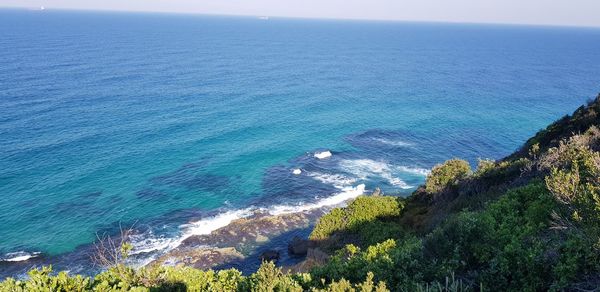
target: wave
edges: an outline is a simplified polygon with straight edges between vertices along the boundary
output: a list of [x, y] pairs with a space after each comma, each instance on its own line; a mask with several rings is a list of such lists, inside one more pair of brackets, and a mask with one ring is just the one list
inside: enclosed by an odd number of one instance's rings
[[206, 235], [211, 233], [211, 232], [228, 225], [235, 220], [251, 216], [255, 213], [253, 208], [248, 208], [244, 209], [227, 211], [207, 218], [181, 225], [179, 227], [182, 232], [179, 236], [169, 237], [163, 235], [157, 236], [151, 231], [140, 234], [132, 235], [130, 239], [133, 246], [131, 253], [131, 255], [136, 255], [161, 251], [169, 250], [178, 246], [186, 239], [192, 236], [199, 235]]
[[170, 238], [165, 236], [156, 236], [152, 231], [148, 231], [150, 232], [139, 234], [131, 235], [130, 238], [133, 248], [130, 252], [130, 255], [136, 255], [145, 254], [153, 252], [167, 249], [173, 246], [175, 242], [176, 242], [174, 238]]
[[218, 229], [226, 226], [239, 219], [246, 218], [258, 213], [264, 213], [275, 216], [280, 215], [303, 212], [331, 206], [338, 206], [349, 200], [357, 197], [365, 193], [365, 185], [361, 184], [354, 187], [344, 187], [341, 192], [332, 195], [312, 203], [293, 205], [278, 205], [260, 208], [256, 207], [251, 207], [243, 209], [227, 211], [210, 217], [186, 224], [180, 226], [181, 234], [171, 237], [157, 236], [150, 232], [131, 236], [131, 242], [134, 247], [130, 254], [142, 258], [133, 263], [137, 266], [144, 266], [151, 262], [155, 257], [157, 253], [167, 252], [179, 246], [185, 240], [190, 237], [200, 235], [207, 235]]
[[355, 187], [348, 187], [344, 188], [342, 192], [333, 195], [322, 199], [314, 203], [309, 204], [289, 205], [279, 205], [273, 206], [269, 208], [268, 213], [272, 215], [281, 215], [286, 214], [303, 212], [316, 209], [327, 207], [340, 205], [349, 200], [357, 197], [365, 193], [365, 185], [361, 184]]
[[1, 259], [0, 257], [0, 262], [4, 261], [5, 262], [15, 262], [26, 261], [32, 258], [38, 257], [41, 253], [42, 252], [31, 252], [31, 253], [23, 251], [18, 251], [20, 252], [14, 252], [5, 254]]
[[307, 175], [318, 181], [322, 183], [331, 185], [338, 189], [342, 189], [355, 183], [356, 179], [345, 176], [341, 174], [329, 174], [317, 172], [311, 172], [307, 174]]
[[389, 146], [406, 147], [411, 147], [415, 145], [413, 144], [408, 142], [400, 141], [396, 141], [383, 138], [374, 138], [373, 140], [378, 142], [382, 144], [391, 145]]
[[414, 187], [405, 182], [400, 178], [394, 175], [397, 173], [402, 172], [421, 175], [427, 175], [428, 170], [419, 168], [412, 168], [404, 166], [397, 166], [391, 165], [383, 161], [377, 161], [369, 159], [349, 159], [343, 160], [339, 164], [342, 170], [364, 180], [370, 177], [380, 177], [386, 180], [391, 185], [404, 189], [410, 189]]
[[323, 159], [328, 158], [332, 156], [332, 153], [329, 151], [324, 151], [322, 152], [317, 152], [314, 154], [314, 158], [315, 157], [319, 159]]
[[430, 171], [431, 170], [423, 168], [400, 166], [398, 166], [395, 168], [402, 172], [414, 174], [418, 175], [425, 176], [429, 175]]
[[233, 210], [218, 214], [218, 215], [204, 219], [194, 222], [182, 225], [181, 227], [185, 230], [183, 235], [184, 239], [192, 236], [199, 235], [206, 235], [211, 233], [211, 232], [226, 226], [235, 220], [243, 218], [248, 217], [254, 214], [255, 209], [251, 208], [247, 208], [245, 209]]
[[385, 175], [384, 178], [388, 180], [388, 182], [394, 186], [398, 187], [402, 189], [410, 189], [414, 187], [410, 185], [405, 182], [399, 178]]
[[[286, 204], [266, 206], [252, 206], [240, 209], [231, 209], [209, 217], [181, 225], [175, 234], [167, 235], [158, 235], [150, 231], [132, 237], [132, 243], [134, 247], [131, 253], [136, 259], [138, 266], [146, 265], [159, 256], [180, 246], [186, 239], [195, 236], [209, 235], [214, 231], [229, 225], [235, 220], [250, 217], [256, 214], [267, 214], [273, 216], [304, 212], [329, 207], [338, 206], [365, 193], [365, 184], [361, 183], [356, 185], [361, 180], [366, 181], [370, 178], [376, 177], [384, 179], [391, 185], [403, 189], [414, 188], [395, 175], [402, 173], [407, 173], [419, 175], [426, 175], [429, 170], [402, 166], [395, 166], [382, 161], [367, 159], [342, 159], [338, 165], [337, 173], [329, 173], [317, 171], [310, 171], [299, 168], [291, 168], [292, 173], [298, 175], [305, 175], [324, 184], [332, 186], [339, 190], [327, 197], [319, 198], [313, 201], [294, 204]], [[324, 159], [332, 155], [330, 151], [315, 152], [314, 156], [319, 159]]]
[[379, 174], [390, 171], [390, 166], [386, 163], [381, 161], [377, 161], [369, 159], [354, 159], [352, 160], [348, 159], [340, 161], [340, 165], [344, 171], [348, 172], [356, 176], [361, 179], [365, 179], [374, 174]]
[[244, 209], [232, 210], [221, 213], [217, 215], [179, 226], [181, 233], [170, 237], [165, 235], [156, 236], [152, 231], [140, 234], [132, 235], [130, 238], [133, 248], [129, 255], [133, 256], [129, 263], [134, 266], [139, 267], [145, 266], [150, 263], [160, 255], [176, 248], [182, 244], [184, 240], [190, 237], [200, 235], [208, 235], [214, 231], [230, 224], [235, 220], [251, 216], [258, 210], [250, 208]]
[[249, 217], [257, 213], [266, 213], [272, 215], [278, 215], [301, 212], [307, 211], [324, 207], [339, 205], [346, 201], [357, 197], [365, 193], [365, 185], [361, 184], [355, 187], [344, 187], [341, 192], [332, 195], [321, 199], [314, 203], [291, 205], [277, 205], [259, 208], [255, 207], [251, 207], [243, 209], [229, 211], [204, 219], [194, 222], [186, 224], [180, 226], [184, 231], [178, 242], [179, 243], [189, 237], [199, 235], [207, 235], [216, 230], [226, 226], [235, 220]]

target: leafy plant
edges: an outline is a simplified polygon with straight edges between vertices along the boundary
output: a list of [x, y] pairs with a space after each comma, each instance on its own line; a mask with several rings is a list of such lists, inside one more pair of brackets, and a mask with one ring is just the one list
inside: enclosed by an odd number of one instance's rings
[[428, 193], [434, 193], [439, 192], [443, 190], [449, 186], [455, 185], [458, 181], [467, 177], [472, 173], [469, 163], [467, 161], [458, 159], [451, 159], [441, 164], [434, 166], [427, 178], [425, 188]]

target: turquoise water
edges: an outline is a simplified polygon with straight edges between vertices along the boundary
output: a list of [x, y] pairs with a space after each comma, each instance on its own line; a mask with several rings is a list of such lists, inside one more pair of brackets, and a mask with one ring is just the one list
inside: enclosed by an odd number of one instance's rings
[[[311, 20], [191, 16], [182, 15], [0, 10], [0, 258], [14, 259], [15, 252], [39, 253], [51, 257], [70, 253], [93, 242], [98, 232], [114, 232], [121, 224], [139, 230], [139, 251], [181, 236], [186, 230], [183, 224], [234, 212], [250, 207], [297, 206], [323, 203], [325, 198], [354, 191], [363, 183], [367, 192], [379, 186], [386, 192], [406, 195], [424, 180], [424, 173], [436, 163], [457, 156], [475, 163], [478, 158], [500, 158], [510, 153], [540, 128], [573, 110], [600, 91], [600, 33], [599, 29], [422, 23]], [[0, 264], [0, 275], [9, 274], [11, 262]], [[313, 154], [330, 150], [332, 157], [318, 160]]]

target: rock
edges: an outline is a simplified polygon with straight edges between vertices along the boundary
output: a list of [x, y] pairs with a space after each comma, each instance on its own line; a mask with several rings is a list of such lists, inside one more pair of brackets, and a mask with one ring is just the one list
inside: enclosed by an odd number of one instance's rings
[[383, 195], [383, 194], [380, 188], [378, 187], [373, 191], [372, 196], [379, 196]]
[[[270, 237], [276, 237], [291, 230], [307, 228], [328, 210], [324, 208], [297, 213], [292, 213], [273, 216], [267, 213], [257, 212], [251, 216], [235, 220], [226, 226], [204, 235], [194, 235], [184, 239], [180, 245], [153, 262], [159, 264], [167, 262], [171, 265], [183, 265], [205, 269], [219, 267], [225, 265], [251, 265], [255, 263], [260, 252], [266, 249], [263, 245], [270, 241]], [[299, 244], [290, 254], [298, 253], [302, 255], [306, 254], [306, 248]], [[268, 248], [281, 251], [285, 249], [287, 242], [283, 241], [282, 245], [272, 246]], [[265, 255], [265, 260], [277, 260], [278, 256], [269, 256]], [[255, 255], [247, 258], [243, 255]]]
[[256, 237], [255, 241], [258, 243], [263, 243], [268, 241], [269, 239], [269, 238], [263, 235], [259, 234]]
[[275, 250], [268, 250], [261, 253], [260, 258], [262, 262], [267, 261], [271, 261], [275, 262], [280, 258], [280, 254], [279, 251]]
[[209, 247], [199, 248], [183, 251], [175, 250], [159, 258], [151, 263], [151, 265], [172, 265], [170, 266], [183, 265], [205, 270], [224, 263], [243, 260], [244, 256], [234, 248], [230, 247], [223, 248]]
[[307, 254], [309, 248], [314, 247], [314, 243], [312, 241], [295, 236], [292, 240], [288, 245], [288, 252], [290, 255], [297, 256], [303, 256]]

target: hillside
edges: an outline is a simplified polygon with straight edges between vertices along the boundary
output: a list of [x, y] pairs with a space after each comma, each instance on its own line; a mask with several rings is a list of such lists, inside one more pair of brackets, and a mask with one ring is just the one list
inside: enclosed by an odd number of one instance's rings
[[[68, 275], [65, 271], [55, 275], [47, 268], [31, 271], [28, 281], [6, 280], [0, 284], [0, 291], [251, 291], [438, 291], [492, 290], [499, 291], [578, 290], [592, 291], [600, 288], [600, 94], [596, 99], [540, 131], [513, 154], [498, 161], [482, 160], [474, 171], [465, 160], [452, 159], [434, 167], [425, 184], [407, 198], [377, 195], [359, 197], [346, 207], [334, 209], [319, 219], [308, 241], [300, 241], [293, 244], [307, 246], [307, 258], [297, 266], [280, 268], [265, 262], [256, 273], [244, 276], [238, 270], [204, 271], [188, 267], [169, 267], [160, 265], [134, 270], [117, 261], [107, 271], [92, 278]], [[126, 247], [121, 258], [126, 257]]]

